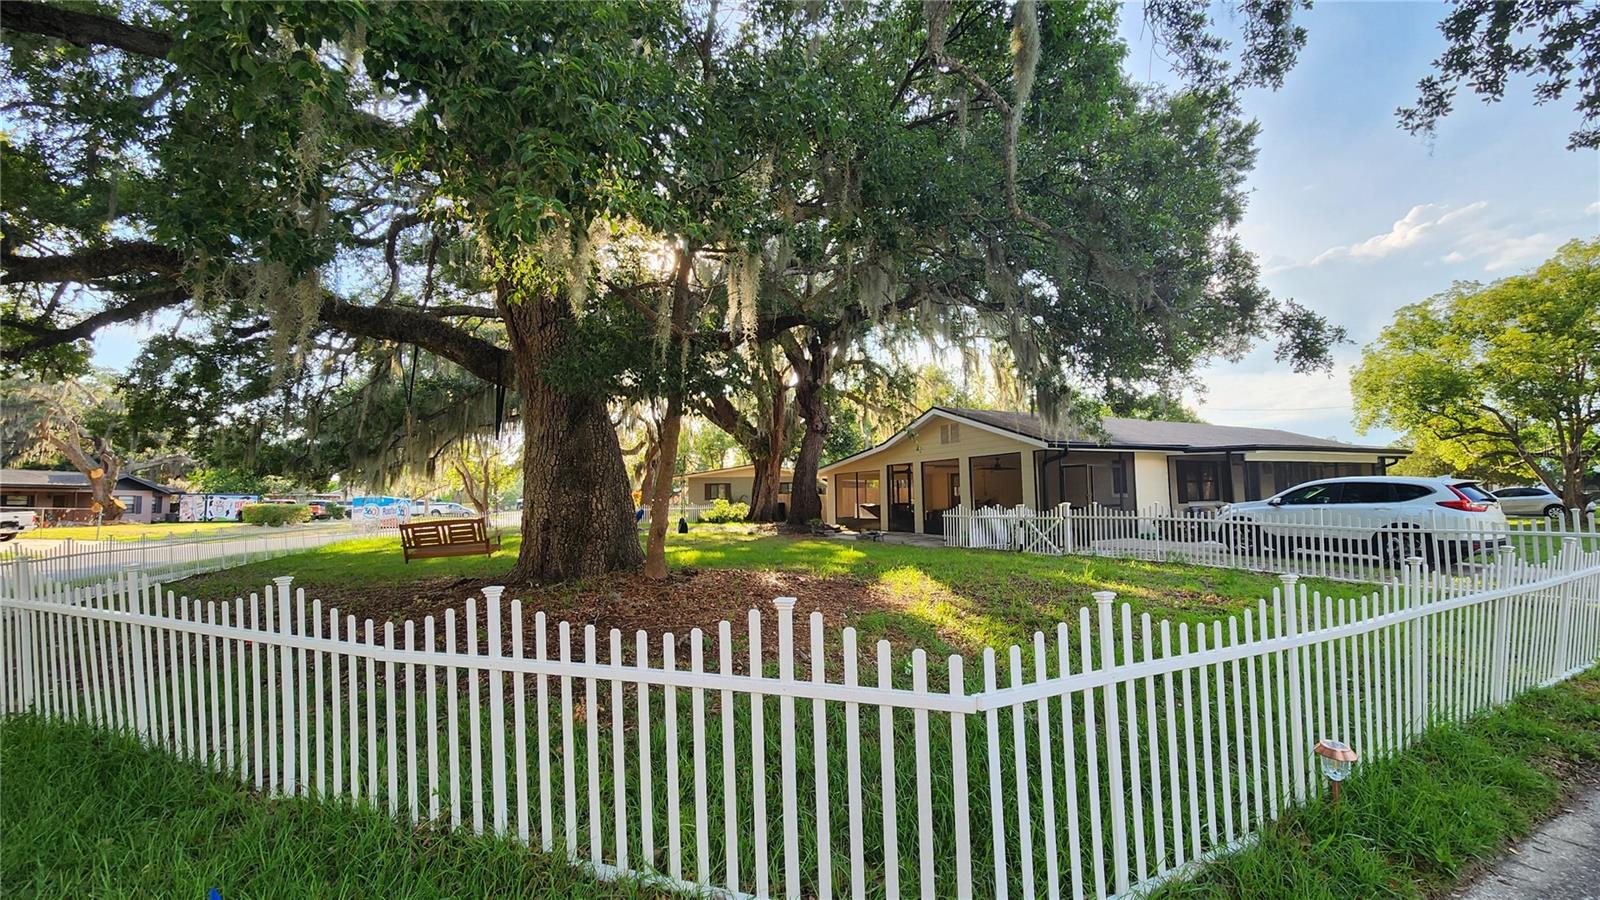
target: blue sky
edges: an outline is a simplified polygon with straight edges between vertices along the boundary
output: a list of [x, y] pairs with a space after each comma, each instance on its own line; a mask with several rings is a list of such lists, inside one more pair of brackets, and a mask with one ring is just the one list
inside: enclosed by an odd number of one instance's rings
[[[1281, 91], [1250, 91], [1244, 107], [1262, 126], [1257, 167], [1249, 181], [1252, 199], [1240, 233], [1262, 262], [1265, 284], [1277, 296], [1294, 298], [1346, 328], [1354, 343], [1338, 349], [1332, 374], [1294, 375], [1272, 360], [1270, 348], [1259, 349], [1238, 363], [1216, 363], [1201, 374], [1191, 400], [1208, 422], [1274, 426], [1322, 436], [1378, 443], [1395, 437], [1383, 431], [1358, 437], [1351, 423], [1348, 369], [1397, 308], [1436, 293], [1458, 280], [1493, 280], [1536, 265], [1563, 241], [1600, 234], [1600, 153], [1563, 149], [1577, 118], [1569, 103], [1534, 106], [1526, 83], [1515, 83], [1502, 103], [1487, 105], [1467, 95], [1431, 140], [1412, 136], [1396, 128], [1394, 110], [1414, 99], [1415, 84], [1443, 45], [1436, 24], [1446, 7], [1437, 3], [1322, 3], [1300, 15], [1310, 40]], [[1131, 49], [1126, 65], [1133, 78], [1170, 83], [1169, 65], [1152, 47], [1137, 5], [1124, 8], [1122, 32]], [[97, 364], [125, 368], [152, 329], [171, 329], [172, 321], [107, 329], [95, 341]]]
[[[1339, 348], [1333, 374], [1294, 376], [1272, 360], [1270, 349], [1259, 349], [1237, 364], [1216, 363], [1198, 378], [1206, 390], [1192, 396], [1203, 418], [1219, 424], [1270, 425], [1322, 436], [1373, 442], [1394, 437], [1378, 430], [1359, 438], [1351, 423], [1348, 369], [1399, 306], [1426, 298], [1457, 281], [1491, 281], [1532, 267], [1569, 239], [1600, 234], [1600, 153], [1563, 149], [1578, 118], [1569, 101], [1536, 107], [1526, 82], [1515, 83], [1501, 103], [1489, 105], [1465, 95], [1432, 140], [1398, 130], [1393, 110], [1414, 100], [1415, 84], [1444, 45], [1436, 25], [1446, 7], [1435, 3], [1323, 3], [1299, 15], [1310, 39], [1281, 91], [1250, 91], [1244, 110], [1261, 124], [1258, 165], [1249, 182], [1252, 197], [1240, 234], [1261, 260], [1266, 286], [1277, 296], [1294, 298], [1348, 329], [1353, 344]], [[1139, 81], [1170, 82], [1171, 70], [1150, 42], [1137, 6], [1126, 7], [1121, 31], [1131, 50], [1125, 67]]]

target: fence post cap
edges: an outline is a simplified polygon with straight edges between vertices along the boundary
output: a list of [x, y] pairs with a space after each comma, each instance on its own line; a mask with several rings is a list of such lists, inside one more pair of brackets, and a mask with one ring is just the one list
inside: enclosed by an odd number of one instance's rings
[[486, 585], [480, 589], [488, 601], [493, 602], [498, 602], [506, 589], [504, 586], [496, 585]]
[[773, 601], [774, 606], [780, 610], [789, 610], [793, 608], [797, 602], [797, 597], [775, 597]]
[[293, 579], [292, 575], [276, 576], [273, 580], [282, 590], [287, 590]]
[[1284, 573], [1279, 575], [1280, 581], [1287, 585], [1291, 586], [1297, 583], [1300, 577], [1297, 573]]
[[1425, 562], [1424, 558], [1420, 556], [1410, 556], [1405, 559], [1405, 563], [1408, 567], [1415, 568], [1420, 568]]
[[1097, 591], [1092, 593], [1092, 597], [1100, 604], [1109, 604], [1117, 597], [1116, 592], [1112, 591]]
[[1576, 549], [1579, 544], [1579, 538], [1575, 536], [1569, 535], [1562, 538], [1563, 547], [1566, 548]]

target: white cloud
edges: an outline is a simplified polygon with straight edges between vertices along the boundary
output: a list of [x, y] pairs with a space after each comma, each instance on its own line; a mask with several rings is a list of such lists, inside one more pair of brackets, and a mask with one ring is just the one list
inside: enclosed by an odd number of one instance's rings
[[1507, 235], [1487, 236], [1475, 254], [1485, 259], [1484, 270], [1489, 273], [1515, 267], [1525, 263], [1533, 263], [1550, 255], [1561, 242], [1559, 238], [1542, 232], [1522, 237], [1516, 237]]
[[1332, 247], [1319, 254], [1310, 261], [1309, 265], [1316, 266], [1326, 262], [1343, 259], [1366, 261], [1380, 259], [1422, 243], [1435, 233], [1449, 226], [1471, 219], [1488, 206], [1487, 202], [1479, 201], [1468, 205], [1454, 209], [1436, 204], [1423, 204], [1412, 207], [1404, 217], [1394, 223], [1389, 232], [1373, 236], [1357, 243]]
[[1600, 215], [1600, 201], [1596, 201], [1585, 208], [1585, 214]]
[[[1409, 253], [1428, 253], [1436, 262], [1449, 266], [1469, 266], [1485, 273], [1497, 273], [1528, 266], [1546, 257], [1560, 245], [1566, 224], [1535, 215], [1532, 221], [1509, 222], [1489, 215], [1487, 201], [1479, 201], [1458, 207], [1427, 203], [1414, 206], [1386, 232], [1352, 244], [1330, 247], [1303, 264], [1270, 266], [1268, 274], [1292, 268], [1313, 267], [1336, 261], [1368, 263]], [[1600, 202], [1589, 206], [1589, 212], [1600, 212]]]

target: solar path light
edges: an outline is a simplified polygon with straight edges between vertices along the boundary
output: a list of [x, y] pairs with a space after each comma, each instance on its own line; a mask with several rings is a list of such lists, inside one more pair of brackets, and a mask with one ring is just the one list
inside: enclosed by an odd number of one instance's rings
[[1330, 739], [1318, 740], [1313, 752], [1319, 757], [1319, 763], [1322, 774], [1327, 778], [1330, 784], [1332, 802], [1337, 805], [1339, 801], [1341, 783], [1349, 777], [1358, 755], [1351, 747], [1341, 741]]

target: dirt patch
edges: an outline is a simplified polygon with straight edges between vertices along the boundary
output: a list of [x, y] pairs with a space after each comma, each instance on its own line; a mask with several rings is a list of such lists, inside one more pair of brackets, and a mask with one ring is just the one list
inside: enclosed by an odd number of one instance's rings
[[[522, 599], [526, 653], [534, 655], [537, 612], [547, 617], [546, 652], [557, 654], [556, 622], [571, 623], [574, 659], [583, 657], [585, 626], [595, 626], [598, 658], [609, 661], [610, 630], [620, 630], [625, 658], [632, 661], [636, 631], [650, 633], [652, 658], [659, 658], [665, 633], [675, 635], [679, 667], [688, 666], [690, 633], [697, 627], [704, 631], [707, 668], [718, 667], [717, 635], [721, 621], [729, 621], [739, 670], [748, 662], [751, 608], [759, 611], [764, 659], [772, 660], [779, 645], [774, 597], [795, 596], [795, 643], [798, 658], [809, 657], [811, 614], [818, 611], [834, 644], [841, 628], [866, 611], [903, 609], [907, 600], [866, 579], [774, 570], [685, 568], [674, 571], [667, 581], [655, 582], [635, 573], [615, 574], [568, 584], [507, 589], [505, 597]], [[336, 586], [308, 586], [307, 593], [321, 598], [325, 609], [337, 606], [341, 618], [352, 615], [360, 622], [416, 621], [420, 641], [423, 620], [433, 615], [441, 644], [447, 610], [455, 610], [458, 649], [466, 648], [466, 608], [468, 597], [478, 597], [479, 637], [487, 640], [482, 588], [497, 580], [450, 577], [391, 583]], [[503, 636], [510, 646], [510, 607], [504, 612]]]

